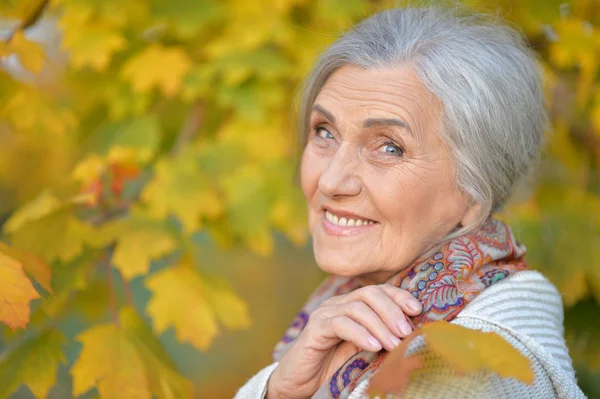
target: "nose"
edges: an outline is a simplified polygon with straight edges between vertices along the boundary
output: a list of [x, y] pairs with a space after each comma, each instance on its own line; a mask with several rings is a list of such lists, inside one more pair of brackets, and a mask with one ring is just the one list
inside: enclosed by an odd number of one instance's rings
[[357, 152], [353, 150], [353, 146], [348, 142], [343, 142], [331, 159], [327, 168], [320, 176], [318, 182], [318, 189], [326, 196], [330, 198], [335, 198], [350, 197], [359, 195], [362, 188], [362, 184], [360, 179], [356, 172], [358, 171], [360, 161], [357, 156]]

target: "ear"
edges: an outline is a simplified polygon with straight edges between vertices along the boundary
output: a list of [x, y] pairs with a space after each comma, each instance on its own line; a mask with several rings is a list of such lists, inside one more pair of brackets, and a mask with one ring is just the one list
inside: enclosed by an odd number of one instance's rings
[[467, 209], [460, 222], [463, 226], [468, 226], [475, 222], [476, 221], [481, 210], [481, 206], [478, 202], [473, 202]]

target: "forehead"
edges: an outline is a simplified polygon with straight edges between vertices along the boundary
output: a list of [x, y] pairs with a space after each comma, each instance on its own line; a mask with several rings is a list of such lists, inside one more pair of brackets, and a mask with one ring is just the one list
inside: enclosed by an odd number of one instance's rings
[[350, 65], [345, 65], [335, 71], [329, 78], [317, 96], [315, 103], [324, 107], [335, 114], [336, 118], [345, 119], [362, 119], [370, 117], [399, 117], [404, 119], [409, 123], [421, 125], [437, 114], [439, 106], [433, 95], [422, 83], [412, 67], [406, 66], [366, 69]]

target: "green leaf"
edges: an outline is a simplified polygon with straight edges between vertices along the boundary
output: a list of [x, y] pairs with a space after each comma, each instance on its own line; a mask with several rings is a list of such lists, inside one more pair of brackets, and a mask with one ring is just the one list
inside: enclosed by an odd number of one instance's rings
[[22, 342], [3, 356], [0, 362], [0, 398], [7, 398], [23, 384], [27, 385], [34, 395], [38, 398], [45, 398], [51, 387], [55, 384], [59, 364], [65, 362], [65, 357], [62, 350], [65, 340], [62, 334], [54, 330], [45, 330], [39, 334]]

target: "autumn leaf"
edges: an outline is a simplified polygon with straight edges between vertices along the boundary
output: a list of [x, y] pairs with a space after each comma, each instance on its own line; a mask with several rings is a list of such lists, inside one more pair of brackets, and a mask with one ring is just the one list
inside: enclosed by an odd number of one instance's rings
[[147, 372], [150, 376], [150, 385], [152, 393], [159, 399], [181, 399], [192, 398], [194, 393], [193, 384], [188, 380], [179, 374], [174, 363], [146, 323], [142, 320], [134, 309], [130, 307], [125, 307], [120, 311], [119, 318], [122, 326], [126, 334], [136, 347], [144, 360]]
[[[85, 237], [89, 229], [86, 224], [75, 217], [70, 209], [66, 208], [43, 217], [38, 220], [34, 221], [28, 223], [18, 230], [11, 234], [12, 244], [16, 247], [36, 255], [43, 259], [44, 261], [51, 262], [57, 259], [64, 261], [68, 261], [73, 259], [80, 254], [83, 248]], [[40, 237], [44, 237], [43, 241]]]
[[271, 253], [274, 245], [269, 226], [269, 216], [272, 199], [269, 195], [265, 172], [255, 165], [247, 165], [238, 169], [233, 173], [223, 178], [221, 184], [226, 196], [226, 209], [230, 224], [230, 228], [233, 233], [239, 235], [250, 249], [256, 253], [265, 256]]
[[29, 320], [31, 300], [41, 297], [25, 274], [21, 263], [5, 254], [0, 251], [0, 274], [2, 277], [0, 280], [0, 311], [0, 321], [12, 328], [13, 330], [18, 327], [25, 328]]
[[44, 330], [39, 334], [20, 342], [17, 346], [6, 353], [0, 361], [0, 397], [4, 398], [8, 397], [18, 389], [22, 384], [26, 385], [37, 398], [46, 398], [52, 386], [56, 383], [58, 366], [66, 361], [62, 348], [65, 343], [65, 338], [60, 332], [53, 330]]
[[[173, 326], [177, 337], [180, 341], [188, 342], [198, 349], [206, 350], [219, 330], [218, 319], [229, 328], [234, 329], [248, 327], [249, 321], [246, 306], [230, 289], [227, 285], [207, 283], [205, 279], [190, 267], [182, 265], [157, 272], [146, 280], [146, 286], [153, 294], [152, 298], [148, 303], [147, 310], [154, 322], [154, 328], [159, 333], [164, 332], [168, 327]], [[175, 305], [184, 302], [185, 306]]]
[[71, 370], [73, 381], [73, 395], [77, 396], [86, 392], [96, 385], [101, 399], [126, 398], [152, 398], [154, 394], [159, 399], [192, 398], [193, 388], [190, 382], [178, 375], [171, 360], [143, 322], [132, 308], [124, 307], [119, 314], [120, 327], [114, 324], [104, 324], [95, 326], [76, 337], [83, 345], [82, 351]]
[[99, 20], [91, 20], [90, 16], [93, 11], [89, 8], [80, 6], [78, 7], [68, 7], [59, 20], [59, 25], [63, 34], [63, 39], [61, 43], [61, 47], [70, 54], [70, 64], [76, 69], [81, 69], [85, 67], [90, 67], [99, 72], [105, 71], [108, 67], [112, 58], [115, 53], [124, 49], [127, 43], [122, 34], [112, 24]]
[[193, 151], [187, 149], [174, 159], [162, 159], [156, 164], [155, 175], [145, 188], [141, 195], [142, 201], [148, 205], [150, 214], [159, 219], [164, 219], [170, 214], [176, 216], [181, 222], [186, 232], [193, 232], [201, 226], [201, 217], [215, 218], [219, 216], [223, 209], [220, 199], [216, 192], [216, 186], [208, 177], [204, 176], [198, 165], [198, 161]]
[[24, 251], [13, 248], [1, 242], [0, 243], [0, 252], [20, 262], [25, 272], [32, 276], [46, 291], [53, 293], [51, 285], [51, 270], [48, 264], [35, 256]]
[[71, 369], [71, 373], [73, 380], [73, 395], [78, 396], [85, 393], [96, 386], [102, 399], [110, 399], [122, 397], [133, 399], [151, 399], [150, 383], [144, 367], [143, 360], [135, 347], [115, 324], [104, 324], [95, 326], [78, 335], [77, 339], [83, 346], [78, 358]]
[[529, 384], [533, 382], [534, 376], [529, 360], [498, 334], [474, 330], [446, 322], [441, 321], [434, 323], [427, 323], [423, 325], [422, 330], [428, 347], [454, 367], [460, 372], [469, 372], [485, 368], [505, 378], [510, 377]]
[[12, 37], [10, 43], [10, 48], [18, 57], [24, 68], [36, 74], [41, 71], [45, 60], [45, 56], [44, 49], [37, 43], [26, 38], [23, 31], [19, 30]]
[[20, 228], [28, 222], [37, 220], [55, 211], [61, 207], [62, 203], [51, 191], [45, 191], [32, 201], [22, 207], [12, 215], [10, 219], [4, 224], [3, 229], [5, 233], [12, 233]]
[[166, 228], [166, 223], [162, 221], [156, 221], [146, 217], [140, 212], [134, 212], [132, 216], [125, 220], [118, 222], [114, 230], [118, 236], [119, 239], [114, 251], [112, 261], [126, 279], [130, 279], [148, 272], [151, 261], [169, 253], [176, 248], [176, 243], [174, 238]]
[[188, 56], [182, 48], [174, 47], [169, 48], [157, 45], [151, 45], [141, 52], [132, 57], [124, 66], [122, 72], [122, 77], [130, 81], [136, 91], [145, 92], [157, 86], [166, 96], [172, 96], [178, 92], [184, 77], [190, 69], [192, 64]]
[[[384, 393], [400, 394], [410, 388], [411, 375], [418, 373], [418, 378], [435, 378], [438, 384], [450, 383], [452, 378], [470, 378], [467, 374], [487, 370], [506, 378], [510, 377], [528, 384], [533, 383], [534, 375], [528, 359], [496, 333], [478, 331], [443, 321], [439, 321], [425, 324], [404, 340], [400, 346], [390, 353], [370, 383], [369, 391], [371, 395], [380, 395]], [[420, 351], [407, 356], [408, 349], [414, 342], [424, 336], [425, 347]], [[487, 378], [483, 375], [474, 376], [470, 379], [477, 381], [477, 378]], [[447, 368], [440, 373], [440, 364]]]

